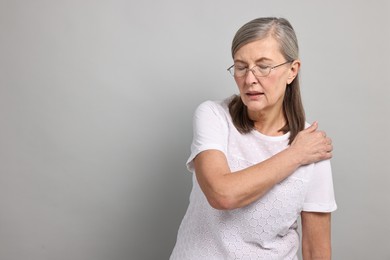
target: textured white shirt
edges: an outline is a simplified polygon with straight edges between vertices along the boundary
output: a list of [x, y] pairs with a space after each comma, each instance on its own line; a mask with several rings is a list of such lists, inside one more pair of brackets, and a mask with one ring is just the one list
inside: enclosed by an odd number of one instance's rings
[[[299, 167], [295, 172], [283, 181], [276, 185], [260, 199], [242, 208], [231, 210], [218, 210], [211, 207], [201, 190], [194, 174], [189, 206], [180, 226], [175, 247], [174, 247], [170, 260], [201, 259], [291, 259], [298, 259], [297, 254], [299, 247], [299, 235], [297, 231], [297, 220], [301, 211], [324, 212], [331, 212], [337, 209], [334, 196], [330, 160]], [[207, 101], [201, 104], [197, 109], [194, 115], [194, 133], [190, 156], [187, 162], [188, 171], [194, 172], [193, 161], [196, 155], [205, 150], [214, 149], [222, 151], [225, 155], [232, 173], [263, 161], [288, 147], [289, 133], [281, 136], [266, 136], [255, 130], [247, 134], [240, 134], [234, 126], [229, 113], [227, 105], [230, 99], [221, 102]]]

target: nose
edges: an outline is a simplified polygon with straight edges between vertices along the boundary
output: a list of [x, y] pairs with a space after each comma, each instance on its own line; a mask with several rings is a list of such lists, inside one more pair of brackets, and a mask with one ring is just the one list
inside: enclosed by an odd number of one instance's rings
[[253, 69], [250, 69], [247, 72], [246, 76], [245, 74], [245, 81], [247, 85], [250, 85], [258, 83], [258, 79], [255, 76], [252, 70]]

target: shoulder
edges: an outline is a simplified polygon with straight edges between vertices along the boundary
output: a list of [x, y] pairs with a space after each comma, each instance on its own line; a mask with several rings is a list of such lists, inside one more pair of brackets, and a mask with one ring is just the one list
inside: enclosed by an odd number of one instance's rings
[[331, 163], [330, 159], [325, 159], [327, 160], [318, 161], [320, 162], [313, 163], [314, 169], [316, 172], [320, 172], [331, 173]]
[[203, 102], [199, 105], [198, 106], [195, 111], [195, 116], [198, 116], [202, 114], [213, 114], [220, 117], [224, 117], [229, 115], [229, 112], [228, 105], [231, 99], [230, 97], [223, 100], [208, 100]]

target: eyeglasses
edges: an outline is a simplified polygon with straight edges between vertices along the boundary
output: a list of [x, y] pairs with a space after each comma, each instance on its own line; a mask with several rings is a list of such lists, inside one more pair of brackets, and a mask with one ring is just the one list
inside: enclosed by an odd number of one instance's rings
[[239, 77], [243, 77], [247, 75], [248, 71], [252, 71], [253, 74], [257, 77], [267, 77], [271, 72], [271, 71], [280, 66], [293, 62], [294, 61], [286, 61], [286, 62], [273, 66], [268, 66], [258, 65], [254, 66], [250, 69], [243, 66], [237, 66], [233, 65], [227, 69], [230, 73], [232, 76]]

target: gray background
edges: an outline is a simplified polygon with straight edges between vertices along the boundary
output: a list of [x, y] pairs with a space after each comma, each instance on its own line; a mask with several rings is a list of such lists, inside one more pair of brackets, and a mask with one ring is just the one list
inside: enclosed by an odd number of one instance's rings
[[389, 141], [390, 5], [388, 1], [252, 1], [127, 1], [123, 0], [103, 1], [0, 0], [0, 260], [58, 260], [63, 259], [86, 260], [167, 259], [175, 242], [177, 229], [186, 209], [192, 181], [184, 166], [192, 136], [191, 118], [195, 107], [205, 99], [221, 99], [236, 92], [234, 81], [225, 70], [231, 63], [230, 44], [235, 31], [245, 22], [261, 16], [280, 16], [288, 18], [295, 28], [300, 42], [302, 63], [302, 90], [308, 121], [318, 120], [320, 125], [334, 139], [335, 149], [333, 163], [335, 189], [339, 208], [333, 215], [333, 243], [334, 259], [390, 259], [390, 194]]

